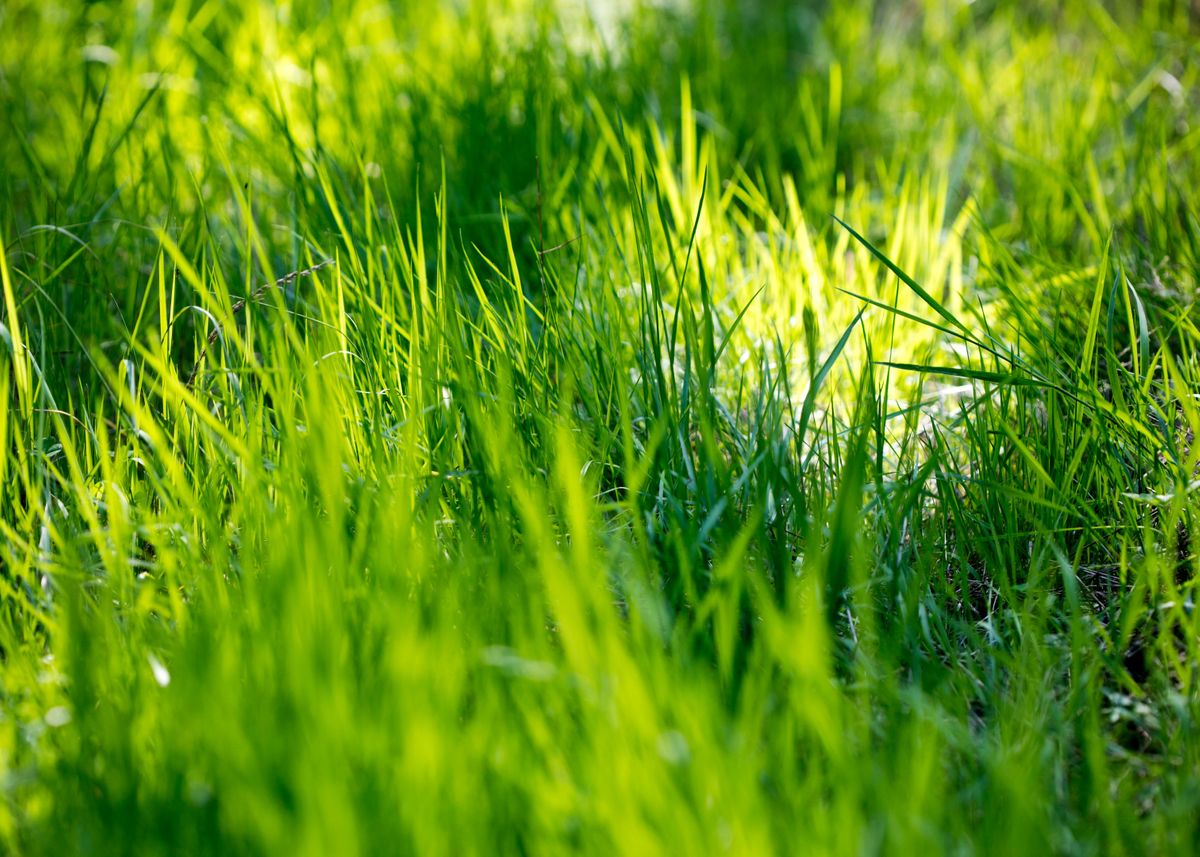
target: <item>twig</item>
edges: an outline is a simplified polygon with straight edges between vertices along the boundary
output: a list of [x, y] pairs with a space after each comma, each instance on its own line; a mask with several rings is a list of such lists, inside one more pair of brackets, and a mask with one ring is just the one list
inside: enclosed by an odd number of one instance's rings
[[[548, 255], [562, 249], [579, 240], [582, 236], [578, 235], [553, 247], [546, 249], [545, 244], [542, 177], [540, 167], [540, 157], [535, 156], [535, 167], [537, 196], [536, 203], [538, 234], [538, 243], [537, 256], [540, 263]], [[539, 277], [542, 281], [543, 291], [545, 287], [543, 271], [539, 265]]]
[[537, 199], [536, 206], [537, 210], [539, 241], [538, 251], [539, 257], [545, 255], [545, 244], [543, 220], [543, 203], [542, 184], [540, 166], [540, 157], [535, 155], [535, 169], [537, 189]]
[[557, 251], [563, 249], [577, 241], [582, 237], [578, 235], [553, 247], [543, 250], [538, 250], [539, 257], [544, 257], [544, 256]]
[[[273, 282], [262, 286], [249, 297], [240, 299], [232, 306], [231, 315], [235, 316], [245, 308], [249, 302], [258, 302], [271, 290], [289, 285], [302, 277], [309, 276], [322, 269], [333, 264], [334, 259], [327, 259], [309, 268], [291, 272]], [[214, 326], [190, 373], [185, 385], [190, 388], [194, 382], [200, 366], [212, 345], [216, 342], [219, 335], [219, 328]]]

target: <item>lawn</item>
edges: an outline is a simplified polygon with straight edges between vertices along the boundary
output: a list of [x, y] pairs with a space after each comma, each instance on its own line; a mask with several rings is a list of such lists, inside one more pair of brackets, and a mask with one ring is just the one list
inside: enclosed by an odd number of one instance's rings
[[3, 1], [0, 24], [0, 852], [21, 855], [1189, 854], [1200, 850], [1200, 615], [1195, 612], [1200, 486], [1200, 6], [1190, 0], [591, 0]]

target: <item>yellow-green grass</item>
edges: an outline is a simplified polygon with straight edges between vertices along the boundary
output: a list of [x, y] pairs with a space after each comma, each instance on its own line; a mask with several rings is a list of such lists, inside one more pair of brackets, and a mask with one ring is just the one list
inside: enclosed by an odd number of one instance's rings
[[1200, 378], [1195, 300], [1200, 249], [1200, 20], [1189, 2], [815, 2], [533, 3], [8, 3], [0, 7], [0, 848], [16, 854], [1190, 853], [1200, 835], [1195, 536]]

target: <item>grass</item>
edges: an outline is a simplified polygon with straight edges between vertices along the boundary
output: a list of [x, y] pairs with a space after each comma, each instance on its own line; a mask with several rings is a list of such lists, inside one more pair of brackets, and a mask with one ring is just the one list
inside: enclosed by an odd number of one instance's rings
[[1200, 245], [1200, 20], [1189, 2], [709, 1], [595, 6], [561, 2], [63, 4], [10, 0], [0, 8], [0, 450], [0, 848], [14, 854], [1190, 853], [1200, 847], [1200, 621], [1194, 609], [1200, 474], [1200, 334], [1195, 315]]

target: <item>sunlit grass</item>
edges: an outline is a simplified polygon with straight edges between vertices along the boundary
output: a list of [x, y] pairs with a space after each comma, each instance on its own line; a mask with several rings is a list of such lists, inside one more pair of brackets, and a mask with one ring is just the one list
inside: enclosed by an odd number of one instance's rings
[[1200, 248], [1197, 19], [1188, 3], [800, 3], [718, 0], [603, 8], [510, 1], [502, 4], [4, 4], [0, 17], [0, 274], [4, 306], [0, 336], [0, 843], [11, 853], [1188, 853], [1198, 834], [1196, 551], [1200, 369], [1194, 304]]

